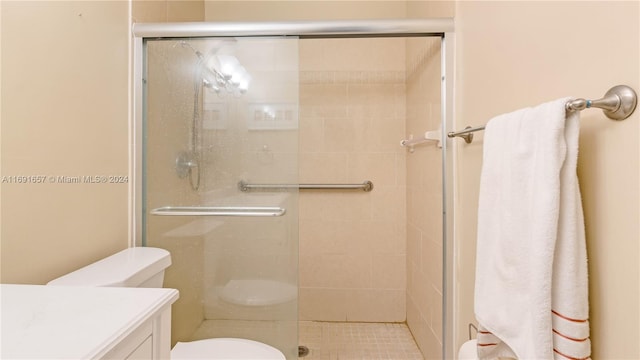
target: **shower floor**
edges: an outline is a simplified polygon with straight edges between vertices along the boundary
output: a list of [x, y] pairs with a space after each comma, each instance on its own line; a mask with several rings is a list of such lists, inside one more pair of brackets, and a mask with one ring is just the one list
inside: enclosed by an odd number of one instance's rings
[[310, 354], [302, 359], [308, 360], [423, 360], [423, 356], [417, 346], [406, 324], [396, 323], [370, 323], [324, 322], [300, 321], [299, 326], [299, 344], [309, 347]]
[[[299, 359], [310, 360], [423, 360], [423, 357], [405, 323], [367, 323], [302, 321], [298, 323], [299, 345], [305, 346], [310, 350], [308, 355]], [[207, 320], [205, 320], [193, 335], [193, 340], [203, 339], [215, 337], [249, 337], [258, 341], [269, 342], [267, 338], [277, 330], [277, 323], [270, 321]], [[247, 336], [249, 330], [253, 336]], [[264, 334], [264, 338], [257, 334]]]

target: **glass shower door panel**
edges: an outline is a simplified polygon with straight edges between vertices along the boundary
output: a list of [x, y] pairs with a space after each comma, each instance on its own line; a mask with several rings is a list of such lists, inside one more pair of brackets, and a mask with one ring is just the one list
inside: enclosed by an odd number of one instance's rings
[[172, 342], [219, 337], [237, 337], [260, 341], [277, 347], [290, 359], [297, 359], [298, 197], [295, 189], [244, 192], [237, 185], [242, 181], [249, 183], [289, 184], [298, 182], [298, 39], [288, 38], [217, 38], [148, 40], [145, 44], [145, 83], [143, 239], [145, 246], [161, 247], [171, 251], [173, 263], [165, 275], [165, 287], [180, 289], [180, 300], [173, 306]]

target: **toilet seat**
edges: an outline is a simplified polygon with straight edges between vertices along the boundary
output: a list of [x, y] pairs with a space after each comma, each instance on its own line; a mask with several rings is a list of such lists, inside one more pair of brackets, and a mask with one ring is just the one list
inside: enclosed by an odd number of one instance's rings
[[252, 340], [235, 338], [214, 338], [188, 342], [178, 342], [171, 351], [171, 360], [192, 360], [196, 359], [219, 360], [253, 360], [257, 359], [264, 360], [286, 360], [284, 354], [272, 346]]

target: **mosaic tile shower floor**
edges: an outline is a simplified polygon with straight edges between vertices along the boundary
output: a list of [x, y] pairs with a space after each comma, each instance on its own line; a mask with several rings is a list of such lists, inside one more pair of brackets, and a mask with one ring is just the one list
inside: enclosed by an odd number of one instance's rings
[[[423, 357], [405, 323], [367, 323], [302, 321], [298, 322], [298, 328], [294, 325], [283, 330], [282, 325], [272, 321], [212, 320], [208, 320], [203, 322], [199, 328], [193, 335], [192, 340], [196, 340], [219, 337], [233, 337], [246, 338], [271, 344], [282, 349], [287, 345], [272, 343], [273, 333], [278, 333], [286, 339], [290, 339], [298, 331], [298, 344], [305, 346], [309, 349], [309, 354], [298, 360], [423, 360]], [[283, 332], [294, 331], [286, 335]]]
[[423, 357], [406, 325], [398, 323], [349, 323], [301, 321], [299, 325], [299, 344], [309, 347], [310, 354], [300, 359], [309, 360], [423, 360]]

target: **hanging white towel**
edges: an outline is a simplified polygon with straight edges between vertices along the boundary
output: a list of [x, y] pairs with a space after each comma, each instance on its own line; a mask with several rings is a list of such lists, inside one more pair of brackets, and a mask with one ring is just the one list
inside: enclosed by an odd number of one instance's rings
[[479, 322], [478, 353], [480, 359], [507, 357], [522, 359], [589, 359], [590, 353], [588, 314], [587, 271], [583, 216], [576, 172], [579, 128], [579, 111], [566, 115], [564, 105], [568, 99], [558, 100], [496, 117], [488, 122], [485, 130], [483, 162], [479, 198], [475, 296], [475, 314]]

